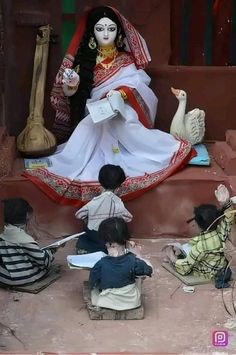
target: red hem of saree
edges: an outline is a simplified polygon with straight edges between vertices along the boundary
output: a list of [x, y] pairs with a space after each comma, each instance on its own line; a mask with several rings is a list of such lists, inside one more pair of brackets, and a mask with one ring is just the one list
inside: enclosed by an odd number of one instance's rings
[[[63, 205], [69, 205], [79, 207], [83, 205], [93, 198], [101, 193], [102, 189], [101, 185], [95, 181], [86, 181], [72, 180], [58, 176], [50, 172], [46, 169], [36, 169], [32, 170], [27, 170], [23, 172], [23, 176], [27, 178], [45, 193], [50, 198], [56, 202]], [[173, 156], [170, 165], [163, 170], [141, 176], [128, 178], [117, 191], [117, 195], [122, 198], [123, 201], [128, 201], [137, 198], [147, 191], [153, 188], [170, 176], [182, 169], [196, 154], [195, 150], [191, 148], [188, 142], [180, 140], [181, 144], [179, 150]]]

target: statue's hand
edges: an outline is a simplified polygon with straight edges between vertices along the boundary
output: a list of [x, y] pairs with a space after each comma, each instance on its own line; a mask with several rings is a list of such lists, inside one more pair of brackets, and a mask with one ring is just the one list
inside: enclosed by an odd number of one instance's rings
[[121, 96], [121, 95], [120, 91], [116, 90], [110, 90], [107, 94], [107, 95], [105, 96], [110, 97], [114, 95], [118, 95]]
[[111, 90], [107, 93], [106, 97], [107, 95], [108, 98], [114, 95], [116, 95], [120, 96], [123, 100], [127, 100], [127, 95], [123, 89], [118, 89], [120, 90]]
[[80, 76], [72, 69], [66, 68], [63, 74], [63, 76], [62, 83], [65, 84], [70, 87], [74, 87], [78, 86], [78, 85], [80, 81]]

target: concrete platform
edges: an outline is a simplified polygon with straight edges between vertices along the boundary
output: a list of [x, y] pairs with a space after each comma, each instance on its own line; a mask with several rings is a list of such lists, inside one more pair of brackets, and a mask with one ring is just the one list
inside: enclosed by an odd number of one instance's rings
[[[147, 239], [139, 241], [143, 246], [143, 255], [150, 260], [154, 267], [154, 274], [152, 278], [146, 279], [143, 285], [143, 303], [145, 310], [145, 318], [141, 320], [112, 320], [94, 321], [90, 320], [83, 298], [82, 289], [83, 281], [88, 280], [88, 271], [82, 270], [70, 270], [66, 264], [66, 255], [74, 252], [74, 244], [69, 244], [56, 253], [56, 262], [62, 264], [61, 278], [37, 295], [18, 292], [14, 293], [0, 289], [0, 352], [11, 354], [17, 353], [26, 354], [55, 353], [60, 355], [68, 354], [95, 353], [108, 354], [121, 352], [131, 354], [141, 353], [145, 354], [149, 353], [194, 354], [235, 354], [236, 344], [236, 318], [232, 318], [227, 314], [222, 301], [222, 291], [215, 289], [213, 284], [195, 286], [194, 293], [184, 293], [183, 284], [161, 266], [163, 258], [161, 250], [164, 244], [171, 239]], [[226, 347], [217, 347], [212, 344], [212, 335], [214, 331], [228, 331], [229, 342]], [[225, 289], [223, 294], [226, 305], [233, 315], [233, 310], [231, 298], [231, 289]], [[16, 337], [10, 332], [9, 327], [13, 330]], [[45, 239], [45, 244], [50, 241]]]

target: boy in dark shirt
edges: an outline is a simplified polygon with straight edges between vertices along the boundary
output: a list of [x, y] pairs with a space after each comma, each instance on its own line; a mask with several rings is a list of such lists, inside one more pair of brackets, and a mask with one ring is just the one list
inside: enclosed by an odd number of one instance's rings
[[108, 256], [104, 257], [94, 265], [91, 271], [89, 280], [91, 289], [91, 299], [92, 305], [107, 308], [118, 310], [123, 310], [132, 309], [141, 306], [141, 293], [136, 281], [138, 276], [152, 276], [152, 267], [143, 260], [137, 258], [135, 254], [126, 251], [126, 244], [129, 239], [129, 231], [126, 223], [122, 218], [116, 217], [105, 219], [99, 226], [99, 237], [104, 240], [108, 251]]

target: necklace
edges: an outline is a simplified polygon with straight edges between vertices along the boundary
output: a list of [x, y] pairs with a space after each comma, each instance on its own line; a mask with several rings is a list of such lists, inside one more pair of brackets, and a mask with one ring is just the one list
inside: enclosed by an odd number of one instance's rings
[[98, 53], [97, 58], [96, 60], [97, 64], [101, 64], [103, 68], [108, 69], [109, 69], [115, 60], [116, 57], [118, 53], [118, 51], [115, 45], [109, 45], [111, 46], [106, 46], [102, 47], [102, 46], [98, 48]]
[[102, 58], [105, 58], [110, 57], [110, 58], [114, 57], [114, 55], [118, 52], [116, 47], [113, 43], [112, 45], [106, 46], [102, 46], [98, 47], [98, 56]]

